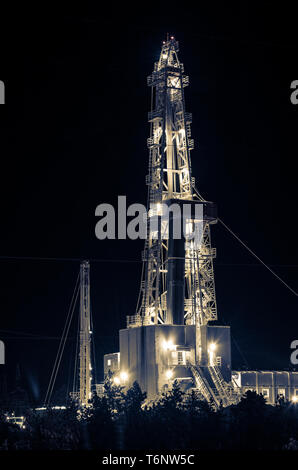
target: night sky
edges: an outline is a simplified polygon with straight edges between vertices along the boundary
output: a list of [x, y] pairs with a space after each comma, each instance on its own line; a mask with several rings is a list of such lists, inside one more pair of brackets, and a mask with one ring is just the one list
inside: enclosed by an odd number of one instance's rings
[[[186, 109], [193, 114], [192, 134], [196, 147], [191, 153], [193, 174], [200, 192], [206, 199], [217, 202], [220, 218], [294, 289], [298, 291], [297, 208], [297, 139], [298, 107], [290, 103], [290, 83], [298, 78], [297, 15], [290, 6], [279, 9], [268, 2], [245, 2], [217, 4], [180, 8], [167, 15], [161, 10], [153, 17], [153, 3], [147, 5], [148, 14], [128, 8], [121, 10], [114, 3], [106, 14], [97, 3], [88, 8], [45, 7], [46, 3], [38, 10], [28, 7], [5, 13], [0, 17], [1, 35], [0, 79], [6, 83], [6, 105], [0, 108], [1, 200], [0, 293], [0, 337], [6, 344], [6, 373], [13, 388], [16, 365], [20, 365], [22, 376], [36, 404], [43, 400], [79, 268], [79, 259], [91, 259], [91, 295], [97, 363], [97, 381], [102, 378], [103, 354], [118, 351], [118, 330], [126, 325], [126, 315], [134, 314], [139, 288], [143, 242], [126, 240], [100, 241], [95, 238], [95, 207], [102, 202], [116, 204], [118, 195], [126, 195], [129, 203], [146, 203], [145, 176], [148, 172], [148, 154], [146, 140], [150, 133], [147, 119], [150, 103], [150, 89], [145, 85], [167, 33], [173, 34], [180, 44], [180, 57], [191, 84], [185, 89]], [[298, 337], [297, 298], [252, 257], [219, 224], [212, 227], [213, 244], [217, 249], [215, 272], [219, 322], [232, 326], [233, 367], [285, 369], [290, 366], [290, 343]], [[68, 384], [73, 362], [76, 325], [73, 324], [57, 386]]]

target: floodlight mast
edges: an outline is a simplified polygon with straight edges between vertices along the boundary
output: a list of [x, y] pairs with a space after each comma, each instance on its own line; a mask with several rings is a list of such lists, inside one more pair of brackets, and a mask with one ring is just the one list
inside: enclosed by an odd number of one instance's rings
[[[195, 147], [191, 134], [192, 115], [185, 111], [184, 89], [189, 83], [189, 77], [183, 74], [184, 68], [178, 57], [178, 42], [172, 37], [163, 43], [159, 60], [154, 65], [154, 72], [146, 79], [152, 94], [152, 108], [148, 115], [150, 126], [150, 136], [147, 140], [149, 151], [149, 173], [146, 178], [148, 189], [148, 218], [147, 237], [143, 254], [144, 269], [141, 285], [141, 302], [137, 309], [136, 315], [127, 317], [127, 327], [160, 324], [194, 324], [198, 326], [207, 325], [209, 321], [216, 320], [217, 316], [213, 262], [216, 252], [211, 246], [210, 224], [216, 222], [216, 217], [210, 208], [214, 208], [213, 203], [199, 201], [194, 191], [194, 179], [191, 174], [191, 166], [190, 151]], [[199, 203], [204, 205], [203, 236], [199, 247], [193, 240], [173, 240], [173, 219], [170, 215], [167, 227], [162, 220], [164, 203], [168, 206], [176, 202], [181, 208], [184, 203], [190, 203], [192, 207]], [[193, 227], [198, 221], [192, 216], [187, 222]], [[154, 216], [158, 222], [153, 232], [151, 223]]]

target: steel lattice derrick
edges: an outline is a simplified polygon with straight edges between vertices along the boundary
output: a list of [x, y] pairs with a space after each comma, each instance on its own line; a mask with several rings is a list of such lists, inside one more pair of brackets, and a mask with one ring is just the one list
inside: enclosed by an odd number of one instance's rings
[[215, 250], [211, 247], [210, 228], [209, 223], [205, 223], [201, 243], [199, 249], [195, 249], [192, 242], [186, 244], [186, 255], [185, 272], [186, 284], [185, 307], [185, 319], [187, 324], [196, 324], [201, 325], [208, 324], [208, 322], [217, 319], [217, 313], [215, 287], [213, 264], [213, 259], [215, 256]]
[[[167, 280], [169, 276], [169, 241], [162, 233], [170, 228], [162, 226], [161, 217], [163, 213], [163, 203], [169, 202], [173, 200], [194, 202], [193, 186], [194, 180], [191, 175], [191, 167], [190, 152], [194, 146], [190, 125], [192, 121], [192, 114], [185, 111], [184, 89], [189, 83], [189, 78], [183, 74], [184, 68], [178, 57], [178, 42], [172, 38], [163, 43], [159, 60], [154, 65], [154, 72], [148, 77], [147, 82], [151, 89], [151, 98], [152, 108], [148, 115], [148, 120], [150, 124], [150, 136], [147, 140], [149, 152], [149, 173], [145, 180], [148, 187], [148, 205], [149, 215], [147, 223], [147, 238], [143, 255], [144, 268], [141, 286], [142, 294], [142, 301], [136, 316], [128, 317], [128, 326], [132, 326], [162, 323], [168, 323], [168, 284]], [[210, 223], [205, 221], [201, 244], [199, 248], [186, 241], [185, 246], [185, 260], [184, 317], [187, 324], [205, 325], [210, 321], [217, 319], [213, 264], [215, 250], [211, 248]], [[150, 223], [153, 217], [158, 217], [158, 228], [153, 232]]]
[[90, 306], [90, 266], [88, 261], [83, 261], [80, 266], [80, 342], [79, 365], [79, 399], [81, 406], [87, 406], [88, 402], [91, 397], [91, 337]]

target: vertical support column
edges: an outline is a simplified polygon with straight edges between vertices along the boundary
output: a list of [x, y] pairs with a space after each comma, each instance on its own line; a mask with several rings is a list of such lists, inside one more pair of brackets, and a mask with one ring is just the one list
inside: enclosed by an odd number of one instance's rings
[[275, 372], [272, 372], [272, 399], [271, 403], [274, 404], [275, 404], [277, 396], [276, 385], [276, 381]]
[[82, 261], [80, 268], [80, 348], [79, 361], [80, 365], [79, 370], [79, 399], [81, 406], [88, 406], [88, 401], [91, 397], [91, 361], [90, 346], [91, 340], [90, 317], [90, 283], [89, 276], [90, 266], [88, 261]]
[[181, 236], [180, 239], [174, 239], [174, 226], [175, 222], [174, 220], [175, 214], [171, 212], [169, 215], [169, 230], [168, 253], [168, 261], [167, 290], [167, 315], [166, 322], [167, 324], [182, 325], [184, 324], [184, 309], [185, 287], [185, 240], [183, 235], [181, 215], [178, 221], [180, 225]]
[[291, 400], [292, 396], [292, 391], [291, 380], [291, 376], [289, 371], [288, 373], [288, 399]]
[[204, 367], [208, 366], [208, 362], [207, 333], [207, 328], [206, 324], [201, 326], [196, 326], [196, 361], [198, 365]]

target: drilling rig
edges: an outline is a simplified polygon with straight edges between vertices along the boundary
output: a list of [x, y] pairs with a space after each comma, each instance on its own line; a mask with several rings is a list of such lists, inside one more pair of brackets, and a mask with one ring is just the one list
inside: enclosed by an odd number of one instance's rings
[[[238, 402], [244, 392], [251, 390], [262, 393], [268, 403], [275, 404], [277, 395], [298, 402], [298, 372], [249, 370], [231, 371], [231, 353], [230, 326], [218, 325], [213, 263], [217, 251], [211, 246], [211, 226], [217, 222], [217, 209], [215, 204], [204, 199], [198, 192], [192, 175], [190, 154], [194, 147], [191, 131], [192, 114], [185, 110], [184, 88], [189, 85], [189, 77], [184, 74], [184, 68], [178, 57], [179, 48], [176, 39], [172, 37], [163, 42], [159, 59], [147, 81], [151, 91], [151, 109], [148, 115], [150, 134], [147, 140], [149, 155], [149, 172], [146, 178], [148, 188], [147, 203], [147, 237], [142, 255], [143, 265], [139, 299], [135, 314], [127, 316], [127, 327], [119, 332], [120, 352], [104, 355], [104, 374], [110, 377], [109, 371], [113, 372], [115, 384], [130, 387], [136, 380], [150, 401], [171, 388], [175, 380], [185, 392], [194, 390], [214, 407], [227, 406]], [[79, 401], [81, 407], [88, 406], [92, 389], [92, 361], [95, 366], [94, 342], [92, 338], [92, 321], [90, 307], [90, 266], [88, 260], [80, 264], [79, 285], [75, 290], [59, 347], [45, 400], [45, 406], [49, 406], [57, 374], [78, 295], [80, 291], [78, 372], [76, 354], [72, 397]], [[97, 394], [103, 394], [104, 384], [93, 384]], [[91, 362], [91, 342], [94, 358]]]
[[88, 403], [91, 398], [91, 383], [92, 379], [91, 370], [92, 370], [91, 363], [91, 336], [90, 303], [90, 266], [88, 261], [83, 261], [80, 266], [80, 323], [79, 340], [80, 344], [79, 355], [79, 402], [81, 406], [88, 406]]
[[78, 295], [79, 292], [79, 308], [78, 345], [78, 355], [76, 352], [75, 359], [74, 372], [73, 389], [70, 395], [72, 399], [78, 402], [81, 408], [86, 407], [90, 405], [89, 401], [92, 396], [92, 378], [91, 339], [92, 337], [91, 322], [90, 285], [90, 265], [89, 261], [85, 260], [80, 263]]
[[[91, 354], [92, 322], [90, 302], [90, 262], [85, 260], [80, 263], [80, 267], [74, 290], [66, 320], [60, 341], [59, 347], [50, 379], [44, 403], [45, 407], [51, 406], [52, 395], [65, 347], [66, 342], [76, 308], [78, 296], [80, 300], [79, 305], [79, 322], [77, 340], [77, 350], [74, 359], [74, 372], [72, 392], [70, 392], [70, 397], [74, 400], [78, 402], [81, 408], [88, 406], [92, 395], [92, 365]], [[92, 344], [94, 354], [94, 341]], [[95, 367], [95, 356], [93, 362]]]
[[[178, 42], [172, 37], [163, 42], [159, 60], [155, 63], [153, 73], [146, 79], [151, 91], [151, 109], [147, 116], [150, 126], [150, 135], [147, 141], [149, 152], [149, 173], [145, 179], [148, 187], [147, 208], [147, 236], [143, 253], [143, 271], [140, 300], [135, 314], [127, 317], [127, 328], [119, 331], [120, 353], [105, 356], [104, 363], [105, 372], [109, 369], [119, 373], [118, 382], [123, 377], [124, 385], [130, 385], [136, 379], [149, 398], [154, 398], [171, 387], [175, 379], [184, 390], [196, 389], [201, 396], [216, 406], [229, 404], [237, 399], [231, 380], [230, 327], [209, 324], [217, 319], [217, 311], [213, 263], [216, 253], [211, 244], [210, 226], [217, 222], [216, 204], [204, 200], [195, 189], [195, 181], [191, 173], [191, 151], [194, 147], [194, 141], [191, 136], [192, 115], [185, 110], [184, 88], [189, 85], [189, 77], [184, 74], [184, 68], [178, 57]], [[200, 237], [188, 236], [199, 233]]]
[[119, 332], [120, 352], [104, 355], [104, 372], [113, 371], [115, 383], [130, 387], [136, 380], [150, 401], [171, 388], [175, 380], [185, 392], [195, 389], [200, 396], [216, 408], [237, 403], [244, 392], [251, 390], [262, 393], [268, 403], [274, 404], [277, 396], [298, 401], [298, 372], [278, 371], [231, 371], [231, 350], [230, 327], [219, 325], [218, 321], [213, 262], [217, 250], [211, 246], [211, 226], [217, 222], [217, 209], [215, 204], [204, 199], [197, 190], [191, 171], [191, 151], [194, 147], [191, 131], [192, 115], [185, 110], [184, 90], [189, 84], [189, 77], [184, 74], [184, 68], [178, 57], [179, 47], [176, 38], [172, 37], [163, 42], [159, 59], [147, 81], [151, 91], [151, 109], [148, 115], [150, 133], [147, 143], [149, 151], [149, 173], [145, 179], [148, 187], [147, 206], [147, 236], [143, 253], [143, 265], [139, 299], [135, 314], [127, 317], [127, 327]]

